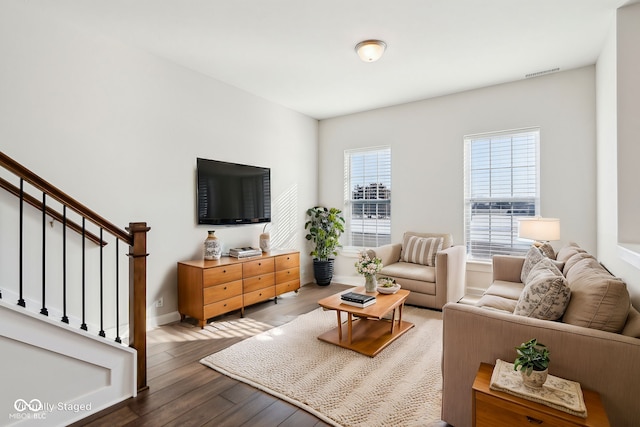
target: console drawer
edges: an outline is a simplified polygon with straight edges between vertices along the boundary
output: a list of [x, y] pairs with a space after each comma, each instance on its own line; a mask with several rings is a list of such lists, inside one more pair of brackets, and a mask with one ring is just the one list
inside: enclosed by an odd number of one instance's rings
[[274, 262], [272, 258], [263, 258], [252, 261], [248, 261], [243, 263], [243, 277], [245, 278], [264, 274], [269, 273], [274, 271]]
[[242, 264], [235, 264], [231, 265], [228, 265], [204, 269], [203, 274], [203, 286], [206, 287], [213, 286], [233, 281], [242, 279]]
[[276, 283], [278, 284], [294, 280], [299, 280], [300, 275], [299, 272], [299, 268], [291, 268], [286, 270], [278, 271], [276, 273]]
[[249, 278], [243, 280], [243, 292], [245, 293], [250, 292], [264, 288], [271, 287], [275, 284], [274, 277], [274, 273], [268, 273], [262, 275]]
[[228, 299], [232, 297], [237, 296], [242, 294], [242, 280], [237, 280], [232, 282], [214, 286], [208, 287], [204, 289], [204, 296], [203, 301], [205, 305], [207, 305], [217, 301]]
[[240, 295], [224, 300], [212, 303], [204, 306], [204, 316], [205, 320], [222, 314], [242, 308], [243, 304], [243, 297]]
[[275, 257], [275, 269], [278, 270], [291, 269], [289, 268], [299, 267], [299, 253], [291, 253], [293, 254], [281, 255]]
[[281, 295], [281, 294], [289, 292], [294, 291], [300, 288], [300, 281], [298, 280], [293, 280], [291, 281], [277, 284], [276, 287], [276, 295]]
[[244, 304], [245, 306], [249, 305], [269, 299], [275, 297], [275, 287], [270, 287], [268, 288], [262, 289], [251, 292], [245, 292], [244, 297]]

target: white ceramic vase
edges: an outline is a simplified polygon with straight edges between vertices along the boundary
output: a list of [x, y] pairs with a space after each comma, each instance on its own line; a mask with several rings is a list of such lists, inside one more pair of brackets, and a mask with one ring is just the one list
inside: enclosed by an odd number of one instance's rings
[[215, 230], [210, 230], [207, 237], [204, 242], [204, 260], [216, 260], [220, 259], [221, 255], [221, 243], [215, 235]]

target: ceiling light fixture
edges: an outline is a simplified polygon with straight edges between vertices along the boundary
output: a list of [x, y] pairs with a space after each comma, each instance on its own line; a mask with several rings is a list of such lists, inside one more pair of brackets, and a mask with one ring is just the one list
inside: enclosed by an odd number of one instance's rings
[[382, 41], [378, 40], [366, 40], [359, 43], [355, 46], [355, 49], [361, 59], [366, 62], [373, 62], [378, 60], [383, 54], [386, 48], [386, 43]]

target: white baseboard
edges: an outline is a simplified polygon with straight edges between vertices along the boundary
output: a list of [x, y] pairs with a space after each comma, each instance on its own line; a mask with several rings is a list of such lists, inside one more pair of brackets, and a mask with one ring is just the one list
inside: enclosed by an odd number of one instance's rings
[[180, 320], [180, 315], [178, 311], [173, 312], [169, 313], [158, 316], [150, 317], [147, 318], [147, 330], [153, 329], [159, 326], [175, 322]]

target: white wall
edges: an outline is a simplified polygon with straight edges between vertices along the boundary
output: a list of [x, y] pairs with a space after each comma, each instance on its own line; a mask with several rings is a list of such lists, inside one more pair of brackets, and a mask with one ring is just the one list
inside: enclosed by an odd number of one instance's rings
[[[618, 170], [619, 160], [626, 155], [624, 150], [619, 150], [620, 144], [625, 142], [618, 135], [619, 124], [625, 125], [630, 121], [632, 126], [637, 124], [637, 110], [632, 112], [627, 109], [623, 112], [618, 110], [618, 95], [628, 90], [625, 84], [638, 84], [636, 75], [635, 83], [626, 79], [619, 82], [617, 78], [619, 69], [630, 61], [637, 60], [637, 46], [640, 41], [640, 31], [636, 25], [626, 25], [624, 31], [627, 36], [634, 31], [631, 35], [636, 41], [634, 45], [625, 49], [617, 44], [621, 22], [614, 21], [605, 45], [597, 63], [597, 182], [598, 200], [597, 204], [598, 232], [597, 238], [599, 259], [608, 269], [625, 280], [629, 290], [635, 307], [640, 306], [640, 269], [625, 260], [631, 253], [619, 246], [619, 242], [629, 242], [633, 241], [619, 226], [620, 210], [625, 204], [619, 202], [619, 197], [631, 203], [638, 201], [637, 181], [630, 189], [628, 185], [620, 185], [618, 181]], [[640, 4], [619, 9], [618, 16], [629, 13], [631, 17], [637, 17], [640, 10]], [[630, 159], [635, 162], [635, 171], [637, 174], [637, 156]], [[626, 142], [638, 147], [637, 141]], [[635, 254], [635, 260], [640, 259], [640, 254]], [[623, 20], [622, 25], [630, 22]]]
[[[392, 151], [392, 241], [399, 242], [404, 231], [452, 232], [455, 244], [463, 244], [463, 136], [469, 134], [539, 126], [541, 130], [541, 212], [543, 216], [561, 218], [562, 241], [552, 243], [558, 247], [569, 241], [575, 241], [594, 254], [596, 246], [595, 69], [591, 66], [527, 80], [321, 121], [320, 126], [319, 174], [320, 179], [319, 200], [322, 205], [343, 207], [343, 175], [336, 165], [342, 165], [344, 149], [390, 144]], [[472, 267], [466, 283], [473, 288], [487, 286], [490, 278], [486, 266]], [[336, 266], [336, 275], [356, 277], [351, 263], [340, 259]]]
[[[0, 126], [0, 149], [13, 158], [114, 223], [124, 227], [130, 222], [146, 221], [151, 228], [148, 238], [148, 304], [163, 296], [164, 308], [151, 308], [150, 317], [171, 314], [177, 310], [176, 261], [200, 257], [209, 226], [197, 226], [195, 216], [195, 160], [199, 157], [271, 167], [272, 176], [272, 240], [274, 247], [301, 249], [303, 253], [302, 277], [310, 277], [306, 267], [309, 263], [303, 234], [304, 212], [317, 201], [317, 121], [197, 73], [86, 30], [57, 21], [20, 1], [12, 0], [0, 2]], [[262, 226], [215, 227], [225, 249], [239, 245], [257, 245]], [[1, 247], [0, 259], [10, 258], [16, 249]], [[5, 229], [18, 227], [14, 224], [3, 224]], [[14, 283], [2, 283], [0, 287], [12, 287]]]

